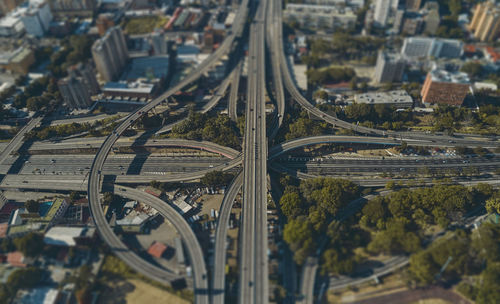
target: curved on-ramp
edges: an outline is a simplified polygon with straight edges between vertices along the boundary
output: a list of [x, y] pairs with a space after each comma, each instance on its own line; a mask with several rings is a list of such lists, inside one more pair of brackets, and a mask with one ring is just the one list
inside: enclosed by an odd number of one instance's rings
[[[112, 249], [115, 249], [115, 245], [119, 245], [116, 241], [116, 237], [107, 222], [102, 209], [99, 196], [101, 186], [102, 176], [101, 171], [107, 156], [111, 150], [113, 145], [123, 132], [133, 124], [138, 119], [152, 109], [163, 102], [169, 97], [197, 79], [217, 62], [231, 47], [236, 36], [242, 33], [248, 11], [248, 0], [244, 0], [240, 5], [237, 14], [236, 22], [233, 26], [231, 34], [226, 38], [219, 48], [197, 67], [194, 71], [175, 86], [165, 92], [151, 102], [139, 109], [131, 113], [106, 139], [97, 153], [90, 170], [88, 186], [88, 195], [90, 210], [97, 228], [103, 240], [109, 244]], [[208, 285], [206, 279], [200, 280], [200, 274], [195, 273], [194, 280], [195, 290], [200, 289], [207, 289]], [[209, 299], [207, 294], [196, 293], [196, 303], [208, 303]], [[129, 265], [137, 269], [137, 265], [129, 264]]]
[[227, 231], [232, 207], [233, 203], [243, 184], [243, 175], [241, 171], [233, 180], [226, 193], [222, 202], [217, 223], [215, 239], [214, 266], [212, 285], [212, 304], [224, 304], [225, 284], [226, 248]]

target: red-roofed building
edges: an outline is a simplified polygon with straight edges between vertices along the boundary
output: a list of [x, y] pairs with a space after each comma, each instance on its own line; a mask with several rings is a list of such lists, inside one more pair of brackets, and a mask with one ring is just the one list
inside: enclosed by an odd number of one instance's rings
[[162, 243], [156, 241], [149, 247], [147, 252], [151, 255], [157, 258], [161, 258], [167, 249], [168, 247]]
[[485, 57], [489, 60], [494, 63], [496, 63], [500, 61], [500, 52], [496, 51], [493, 47], [489, 46], [490, 47], [485, 47], [484, 50]]
[[22, 207], [23, 205], [19, 203], [11, 202], [7, 202], [0, 210], [0, 222], [7, 221], [8, 221], [12, 212]]
[[8, 227], [8, 223], [6, 221], [5, 223], [1, 223], [0, 226], [0, 238], [5, 238], [7, 234]]
[[23, 254], [21, 252], [17, 251], [13, 252], [8, 253], [7, 258], [7, 262], [11, 265], [17, 267], [24, 267], [28, 266], [24, 263], [25, 258]]
[[350, 82], [339, 82], [341, 83], [327, 84], [323, 85], [322, 89], [326, 91], [331, 94], [339, 94], [344, 93], [351, 90], [351, 86]]

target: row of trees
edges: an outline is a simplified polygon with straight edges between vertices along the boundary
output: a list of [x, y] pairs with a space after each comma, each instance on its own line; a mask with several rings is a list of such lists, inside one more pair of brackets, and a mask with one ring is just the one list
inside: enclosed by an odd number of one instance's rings
[[202, 140], [211, 141], [221, 145], [236, 148], [240, 147], [240, 140], [239, 138], [242, 134], [234, 122], [231, 121], [227, 115], [208, 116], [208, 114], [198, 113], [191, 109], [187, 120], [173, 127], [171, 134], [172, 137], [196, 140]]
[[[280, 204], [283, 214], [287, 217], [288, 221], [284, 229], [284, 239], [288, 244], [294, 253], [294, 259], [298, 264], [302, 264], [307, 256], [311, 255], [316, 250], [322, 236], [326, 234], [331, 237], [335, 236], [338, 225], [331, 222], [346, 205], [359, 194], [360, 189], [356, 185], [349, 181], [340, 179], [326, 178], [319, 178], [301, 181], [300, 183], [288, 176], [282, 178], [281, 183], [285, 188], [284, 194], [280, 200]], [[331, 242], [329, 249], [337, 250], [334, 255], [331, 250], [327, 253], [332, 259], [335, 256], [347, 256], [351, 254], [343, 239], [338, 239], [336, 242]], [[348, 226], [340, 226], [345, 230]], [[332, 262], [331, 265], [337, 264]]]
[[[50, 63], [47, 68], [51, 71], [53, 76], [57, 78], [64, 77], [66, 76], [68, 67], [78, 63], [83, 62], [91, 58], [91, 47], [94, 41], [89, 35], [74, 35], [62, 40], [62, 44], [60, 50], [50, 55]], [[42, 53], [42, 56], [47, 56], [49, 53], [49, 49]]]
[[343, 108], [339, 106], [325, 105], [326, 104], [317, 106], [322, 110], [335, 113], [337, 117], [341, 118], [341, 119], [355, 123], [359, 122], [361, 125], [374, 128], [380, 128], [390, 130], [399, 130], [410, 127], [415, 125], [417, 121], [415, 114], [411, 110], [403, 111], [396, 111], [396, 107], [392, 106], [380, 104], [372, 105], [360, 103], [361, 104], [356, 104], [348, 105]]
[[326, 68], [320, 68], [316, 69], [312, 68], [306, 71], [307, 78], [309, 83], [313, 85], [319, 85], [331, 83], [347, 82], [352, 80], [356, 75], [355, 71], [351, 68], [333, 67]]
[[482, 134], [495, 134], [500, 128], [500, 106], [491, 104], [481, 105], [478, 112], [474, 111], [470, 109], [461, 107], [459, 108], [445, 105], [441, 105], [436, 108], [433, 114], [434, 123], [433, 128], [436, 131], [444, 131], [451, 133], [458, 131], [466, 131], [472, 127], [472, 132]]
[[385, 41], [383, 38], [376, 38], [368, 36], [353, 36], [348, 33], [339, 31], [334, 34], [331, 42], [323, 39], [317, 39], [309, 43], [310, 47], [310, 53], [306, 56], [303, 57], [303, 61], [308, 65], [316, 68], [322, 64], [322, 61], [329, 62], [341, 62], [351, 60], [362, 60], [367, 56], [373, 55], [384, 45]]
[[19, 109], [26, 107], [31, 111], [43, 111], [50, 112], [60, 103], [61, 99], [60, 93], [58, 89], [56, 78], [47, 76], [36, 79], [29, 84], [22, 93], [16, 95], [13, 102], [13, 106]]
[[431, 284], [439, 280], [450, 281], [456, 281], [465, 275], [471, 277], [463, 280], [457, 287], [460, 292], [478, 303], [496, 303], [500, 302], [500, 267], [500, 226], [489, 223], [484, 223], [476, 230], [457, 230], [447, 238], [436, 242], [426, 249], [415, 254], [410, 257], [410, 265], [408, 271], [410, 281], [417, 286]]
[[363, 207], [359, 223], [361, 227], [372, 233], [373, 237], [367, 248], [368, 252], [375, 254], [383, 253], [390, 254], [412, 253], [418, 251], [425, 236], [423, 232], [431, 225], [437, 224], [443, 228], [447, 228], [454, 221], [460, 222], [469, 211], [485, 204], [486, 200], [491, 198], [495, 193], [490, 185], [481, 184], [473, 188], [469, 188], [459, 185], [436, 185], [430, 188], [421, 188], [413, 190], [402, 189], [384, 197], [378, 197], [370, 201]]
[[18, 269], [11, 273], [8, 278], [6, 283], [0, 284], [0, 304], [4, 304], [10, 303], [11, 299], [15, 296], [18, 290], [23, 288], [30, 289], [35, 287], [42, 280], [43, 272], [41, 269], [33, 267], [22, 269]]

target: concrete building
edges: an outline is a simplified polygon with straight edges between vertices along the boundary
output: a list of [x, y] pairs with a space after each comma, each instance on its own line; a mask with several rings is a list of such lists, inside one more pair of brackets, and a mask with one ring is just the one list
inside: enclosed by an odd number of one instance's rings
[[452, 72], [436, 69], [428, 73], [421, 91], [422, 101], [425, 105], [440, 104], [445, 104], [457, 106], [461, 106], [470, 90], [470, 83], [467, 74], [462, 72]]
[[437, 58], [456, 58], [461, 56], [463, 52], [463, 42], [455, 39], [445, 39], [421, 37], [412, 37], [408, 38], [405, 38], [401, 52], [404, 57], [413, 59], [434, 57]]
[[34, 52], [28, 48], [20, 47], [13, 51], [0, 54], [0, 67], [1, 67], [14, 73], [20, 74], [24, 75], [28, 73], [30, 67], [35, 61]]
[[58, 246], [65, 246], [72, 247], [77, 245], [79, 241], [86, 239], [90, 239], [94, 237], [95, 233], [95, 228], [81, 227], [54, 226], [49, 229], [44, 236], [44, 243], [49, 245]]
[[132, 82], [121, 81], [117, 82], [108, 82], [102, 87], [102, 91], [106, 97], [121, 97], [127, 100], [136, 99], [136, 100], [141, 99], [147, 100], [153, 98], [154, 96], [156, 85], [149, 83], [145, 83], [140, 81]]
[[24, 33], [25, 31], [24, 25], [19, 17], [9, 15], [0, 19], [0, 36], [7, 37], [18, 37]]
[[374, 25], [380, 27], [384, 27], [388, 24], [390, 23], [389, 18], [394, 15], [397, 9], [398, 5], [398, 1], [396, 0], [376, 0], [375, 4], [374, 17]]
[[356, 94], [354, 97], [355, 102], [361, 104], [361, 103], [373, 105], [382, 104], [382, 105], [393, 106], [398, 109], [412, 108], [413, 102], [411, 97], [406, 91], [402, 90], [394, 90], [396, 91], [382, 92], [367, 93], [361, 94]]
[[155, 55], [163, 55], [167, 54], [168, 50], [167, 46], [167, 42], [165, 38], [165, 36], [163, 32], [156, 31], [150, 35], [151, 44], [153, 48], [153, 51]]
[[118, 78], [128, 60], [128, 51], [124, 36], [120, 27], [116, 26], [117, 27], [110, 28], [103, 37], [95, 42], [92, 47], [92, 55], [98, 71], [104, 81], [111, 81]]
[[94, 71], [88, 66], [84, 66], [80, 64], [80, 65], [70, 68], [68, 77], [65, 78], [58, 81], [58, 85], [61, 95], [67, 106], [73, 109], [79, 109], [88, 108], [92, 103], [91, 97], [99, 93], [99, 86], [96, 79]]
[[7, 14], [25, 1], [26, 0], [0, 0], [0, 14], [6, 15]]
[[422, 0], [406, 0], [405, 2], [405, 6], [407, 10], [416, 11], [418, 11], [419, 10], [422, 3]]
[[403, 34], [411, 35], [415, 35], [420, 33], [423, 27], [423, 19], [421, 15], [417, 13], [413, 12], [406, 12], [405, 15], [403, 23], [402, 30], [401, 30]]
[[91, 17], [95, 11], [97, 7], [97, 0], [49, 0], [50, 7], [52, 12], [56, 15], [65, 16], [70, 16]]
[[435, 34], [438, 28], [440, 23], [440, 19], [439, 10], [437, 9], [432, 9], [428, 11], [428, 12], [424, 17], [424, 33], [428, 34], [433, 35]]
[[357, 17], [352, 8], [350, 7], [340, 7], [323, 5], [301, 4], [287, 4], [286, 8], [284, 12], [284, 17], [287, 22], [298, 22], [302, 27], [324, 29], [347, 28], [353, 28], [355, 25]]
[[402, 79], [405, 66], [405, 62], [402, 58], [400, 54], [392, 54], [380, 51], [378, 55], [375, 70], [374, 76], [374, 80], [379, 83], [390, 82], [398, 82]]
[[50, 23], [53, 18], [50, 8], [47, 2], [43, 1], [31, 1], [28, 6], [22, 9], [20, 16], [25, 28], [27, 34], [32, 35], [38, 37], [43, 37], [49, 29]]
[[476, 38], [481, 41], [494, 41], [500, 34], [500, 4], [490, 0], [490, 1], [480, 3], [476, 5], [472, 20], [470, 24], [469, 23], [469, 28]]
[[96, 21], [96, 26], [98, 30], [98, 32], [101, 37], [105, 35], [105, 34], [108, 30], [109, 29], [115, 26], [114, 15], [115, 14], [109, 13], [103, 13], [98, 15], [98, 17]]

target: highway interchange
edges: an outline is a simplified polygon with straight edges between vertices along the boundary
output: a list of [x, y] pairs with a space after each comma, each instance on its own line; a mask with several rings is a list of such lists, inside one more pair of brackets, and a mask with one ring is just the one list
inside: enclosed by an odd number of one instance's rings
[[[321, 144], [361, 144], [391, 146], [399, 145], [404, 141], [412, 145], [451, 147], [499, 147], [500, 142], [471, 136], [449, 136], [410, 132], [391, 132], [363, 127], [340, 120], [320, 111], [301, 94], [294, 83], [283, 47], [281, 1], [256, 1], [242, 0], [232, 31], [219, 48], [183, 80], [151, 102], [128, 115], [107, 138], [78, 138], [56, 142], [35, 142], [25, 149], [35, 154], [25, 158], [11, 155], [21, 148], [25, 134], [41, 123], [43, 117], [34, 118], [7, 144], [0, 145], [0, 159], [1, 189], [75, 190], [87, 191], [93, 219], [102, 238], [117, 256], [138, 272], [159, 282], [169, 284], [185, 277], [148, 263], [127, 248], [107, 223], [100, 201], [103, 192], [110, 192], [146, 203], [156, 209], [177, 228], [186, 246], [193, 268], [193, 277], [187, 279], [188, 286], [194, 289], [196, 303], [224, 303], [227, 226], [233, 203], [239, 192], [243, 191], [243, 205], [239, 246], [239, 303], [267, 303], [269, 299], [267, 218], [268, 180], [268, 161], [272, 161], [270, 169], [281, 171], [304, 171], [296, 173], [302, 177], [350, 172], [368, 172], [393, 171], [418, 172], [419, 168], [438, 168], [442, 169], [476, 167], [480, 172], [498, 170], [500, 157], [372, 159], [295, 158], [283, 156], [294, 149]], [[168, 139], [153, 139], [122, 138], [121, 135], [141, 117], [203, 75], [225, 55], [233, 51], [246, 26], [249, 26], [244, 144], [242, 152], [208, 142]], [[238, 173], [226, 192], [220, 211], [216, 230], [214, 266], [210, 277], [198, 240], [186, 220], [169, 205], [153, 196], [122, 184], [145, 184], [152, 180], [167, 181], [188, 181], [198, 179], [213, 170], [234, 170]], [[302, 138], [268, 147], [282, 122], [287, 102], [284, 87], [293, 100], [310, 113], [336, 127], [349, 129], [368, 136], [322, 136]], [[205, 113], [213, 109], [231, 87], [228, 104], [228, 115], [236, 121], [239, 83], [242, 71], [243, 61], [238, 61], [230, 74], [223, 80], [210, 100], [200, 111]], [[109, 154], [120, 147], [150, 148], [161, 147], [180, 147], [205, 150], [220, 156], [202, 156], [168, 157], [151, 154]], [[312, 303], [314, 296], [315, 275], [318, 267], [318, 257], [310, 257], [304, 266], [300, 289], [302, 303]], [[407, 260], [397, 257], [374, 272], [381, 275], [405, 264]], [[266, 127], [266, 95], [272, 92], [275, 108], [270, 125]], [[330, 289], [337, 289], [353, 284], [353, 279], [343, 278], [330, 281]], [[35, 155], [50, 152], [72, 150], [77, 149], [95, 154]], [[158, 133], [168, 132], [177, 122], [164, 127]], [[266, 56], [270, 57], [271, 66], [266, 71]], [[266, 81], [269, 77], [274, 85], [266, 87]], [[250, 24], [245, 21], [253, 14]], [[372, 177], [366, 184], [373, 183]]]

